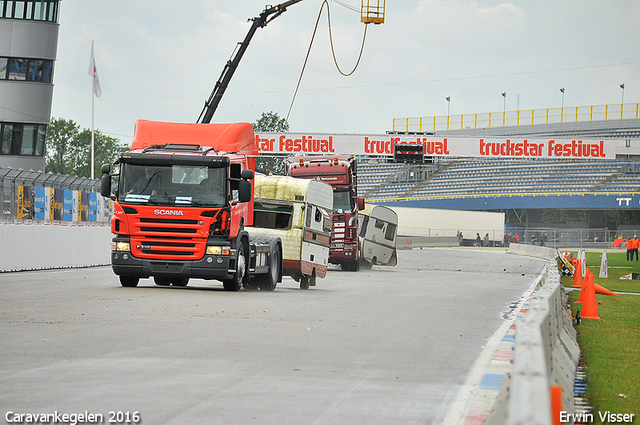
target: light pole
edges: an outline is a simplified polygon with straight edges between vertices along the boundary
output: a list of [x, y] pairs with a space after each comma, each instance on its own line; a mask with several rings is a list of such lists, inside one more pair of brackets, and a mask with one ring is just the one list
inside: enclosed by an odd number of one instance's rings
[[501, 94], [504, 99], [503, 100], [503, 126], [505, 126], [506, 122], [506, 100], [507, 94], [506, 92], [502, 92]]
[[450, 103], [451, 99], [449, 95], [448, 97], [447, 95], [446, 100], [448, 102], [447, 113], [447, 123], [446, 127], [448, 131], [449, 130], [450, 114]]
[[565, 89], [564, 87], [560, 89], [561, 94], [562, 92], [561, 99], [561, 122], [563, 122], [563, 117], [564, 99]]
[[623, 83], [624, 84], [620, 84], [621, 92], [621, 119], [623, 118], [624, 104], [624, 94], [625, 84]]

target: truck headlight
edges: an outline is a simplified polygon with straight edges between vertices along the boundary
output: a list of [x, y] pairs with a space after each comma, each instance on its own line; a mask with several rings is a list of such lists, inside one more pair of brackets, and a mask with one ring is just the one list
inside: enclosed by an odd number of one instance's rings
[[230, 247], [224, 246], [207, 246], [206, 250], [206, 254], [209, 255], [229, 255], [230, 251]]
[[130, 251], [130, 243], [128, 242], [123, 242], [119, 241], [121, 242], [112, 242], [111, 245], [111, 250], [114, 251]]

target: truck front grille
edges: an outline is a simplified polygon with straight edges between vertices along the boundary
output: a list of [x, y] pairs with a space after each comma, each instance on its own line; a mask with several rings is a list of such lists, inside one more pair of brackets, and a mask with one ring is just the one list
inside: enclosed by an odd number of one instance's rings
[[134, 230], [131, 241], [132, 252], [136, 257], [154, 259], [193, 259], [200, 259], [204, 254], [208, 232], [203, 222], [198, 220], [166, 218], [140, 218], [139, 222], [133, 224]]

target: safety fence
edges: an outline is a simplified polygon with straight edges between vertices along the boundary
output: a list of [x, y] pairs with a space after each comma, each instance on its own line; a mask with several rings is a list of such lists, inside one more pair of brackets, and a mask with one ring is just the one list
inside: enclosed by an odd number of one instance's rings
[[408, 132], [421, 132], [484, 128], [558, 123], [640, 118], [640, 103], [619, 103], [613, 104], [535, 109], [479, 113], [469, 114], [398, 118], [393, 118], [393, 131]]
[[606, 228], [554, 228], [536, 227], [517, 230], [511, 230], [507, 227], [506, 235], [513, 239], [518, 235], [520, 243], [529, 245], [542, 246], [560, 249], [593, 249], [624, 248], [624, 240], [631, 238], [635, 235], [640, 235], [640, 226], [636, 228], [626, 226], [618, 230], [613, 230]]
[[[412, 245], [419, 246], [418, 239], [431, 246], [439, 246], [433, 243], [437, 240], [442, 241], [443, 246], [450, 246], [451, 238], [457, 238], [458, 232], [463, 233], [463, 239], [455, 245], [486, 247], [503, 247], [507, 248], [512, 244], [517, 243], [522, 245], [560, 249], [625, 249], [624, 241], [636, 235], [640, 236], [640, 227], [626, 226], [618, 230], [613, 230], [606, 228], [560, 228], [537, 227], [528, 228], [507, 225], [505, 230], [452, 228], [409, 227], [400, 223], [399, 235], [411, 241]], [[476, 241], [479, 234], [481, 241]]]
[[100, 181], [64, 175], [8, 168], [0, 168], [0, 199], [2, 203], [2, 216], [0, 224], [63, 224], [86, 225], [108, 225], [113, 212], [113, 204], [110, 199], [102, 197], [99, 193]]

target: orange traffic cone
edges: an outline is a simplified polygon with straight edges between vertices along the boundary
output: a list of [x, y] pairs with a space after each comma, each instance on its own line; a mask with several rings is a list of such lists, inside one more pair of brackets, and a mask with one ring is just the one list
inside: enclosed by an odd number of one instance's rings
[[618, 296], [620, 295], [600, 285], [594, 283], [595, 290], [596, 294], [600, 294], [609, 295]]
[[583, 281], [582, 273], [582, 269], [580, 260], [577, 260], [575, 265], [574, 266], [573, 287], [582, 287]]
[[584, 287], [586, 288], [584, 292], [583, 307], [581, 313], [581, 319], [599, 319], [597, 309], [597, 304], [595, 288], [593, 280], [593, 275], [589, 273], [589, 277]]
[[583, 281], [582, 288], [580, 292], [579, 299], [574, 303], [583, 303], [586, 290], [587, 290], [587, 285], [590, 279], [592, 280], [593, 279], [593, 275], [591, 274], [589, 269], [587, 267], [587, 272]]
[[561, 386], [557, 385], [555, 386], [550, 386], [551, 406], [552, 421], [551, 424], [554, 425], [561, 425], [561, 415], [563, 403], [562, 402], [562, 393], [563, 391]]

